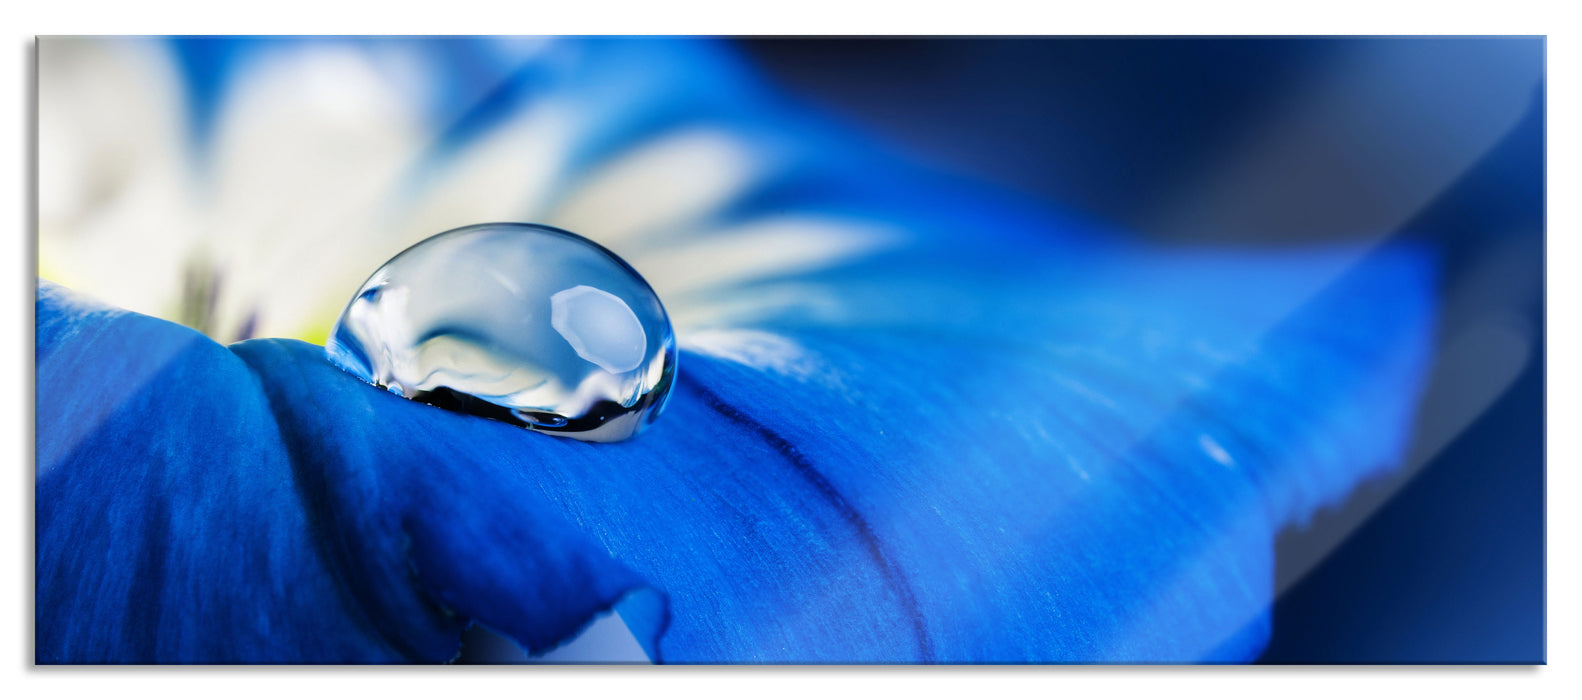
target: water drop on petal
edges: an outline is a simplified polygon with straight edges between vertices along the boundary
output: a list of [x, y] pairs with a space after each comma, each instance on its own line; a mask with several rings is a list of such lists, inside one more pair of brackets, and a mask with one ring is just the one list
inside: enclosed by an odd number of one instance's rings
[[538, 431], [585, 440], [610, 442], [631, 438], [659, 416], [674, 380], [676, 363], [675, 340], [667, 314], [653, 290], [629, 265], [603, 247], [567, 231], [531, 224], [499, 223], [462, 227], [421, 241], [384, 264], [364, 283], [338, 319], [325, 350], [336, 365], [370, 383], [414, 400], [517, 424]]

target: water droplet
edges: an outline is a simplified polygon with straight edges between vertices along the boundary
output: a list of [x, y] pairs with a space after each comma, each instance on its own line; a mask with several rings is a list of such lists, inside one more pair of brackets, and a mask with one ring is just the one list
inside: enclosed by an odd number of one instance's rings
[[660, 415], [675, 377], [676, 346], [667, 314], [652, 289], [630, 266], [606, 249], [575, 234], [545, 226], [499, 222], [465, 227], [433, 236], [404, 251], [379, 268], [358, 291], [339, 318], [325, 348], [331, 362], [370, 383], [406, 397], [449, 409], [509, 422], [535, 430], [585, 440], [609, 442], [631, 438]]

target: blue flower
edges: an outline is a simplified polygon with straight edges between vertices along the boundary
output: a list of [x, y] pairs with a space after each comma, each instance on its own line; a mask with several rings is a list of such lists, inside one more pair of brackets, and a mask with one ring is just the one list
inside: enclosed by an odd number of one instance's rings
[[[41, 246], [44, 277], [38, 297], [37, 659], [41, 662], [437, 662], [455, 658], [468, 625], [481, 624], [537, 655], [567, 641], [599, 614], [616, 609], [649, 659], [668, 662], [1177, 662], [1250, 660], [1267, 639], [1275, 535], [1401, 458], [1431, 346], [1433, 263], [1427, 251], [1402, 245], [1267, 252], [1157, 248], [905, 165], [795, 113], [708, 43], [620, 39], [502, 49], [456, 41], [248, 41], [226, 54], [234, 81], [198, 82], [171, 144], [194, 142], [195, 156], [137, 155], [112, 173], [41, 180]], [[681, 373], [665, 417], [639, 440], [604, 446], [561, 440], [407, 401], [370, 387], [327, 364], [319, 346], [278, 336], [223, 345], [188, 327], [88, 300], [81, 291], [199, 328], [221, 340], [295, 334], [312, 340], [366, 273], [416, 236], [489, 219], [536, 219], [586, 234], [622, 254], [655, 285], [677, 323]], [[91, 88], [51, 91], [96, 51], [163, 57], [160, 47], [96, 43], [41, 47], [41, 121], [99, 93]], [[151, 266], [105, 262], [91, 243], [113, 241], [124, 257], [166, 235], [149, 212], [198, 221]], [[366, 147], [324, 157], [328, 174], [294, 176], [314, 148], [335, 148], [338, 134]], [[362, 87], [308, 98], [324, 70]], [[379, 75], [402, 70], [438, 78], [394, 81], [417, 95], [380, 89]], [[185, 184], [190, 160], [232, 197]], [[359, 167], [371, 162], [388, 188], [371, 195]], [[107, 196], [72, 190], [83, 179], [112, 182]], [[274, 186], [314, 201], [272, 206]], [[398, 119], [370, 118], [368, 104], [406, 110]], [[40, 165], [70, 160], [44, 146]], [[178, 51], [210, 61], [213, 45]], [[90, 128], [58, 142], [89, 144]]]

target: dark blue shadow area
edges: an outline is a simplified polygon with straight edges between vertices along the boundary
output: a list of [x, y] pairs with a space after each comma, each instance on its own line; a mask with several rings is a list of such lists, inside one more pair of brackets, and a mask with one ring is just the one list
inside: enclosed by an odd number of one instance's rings
[[[1425, 241], [1443, 256], [1441, 351], [1483, 327], [1509, 329], [1526, 344], [1512, 375], [1494, 382], [1495, 358], [1439, 366], [1424, 404], [1463, 402], [1471, 420], [1442, 436], [1435, 406], [1426, 407], [1413, 465], [1361, 488], [1352, 500], [1279, 537], [1276, 555], [1280, 585], [1265, 663], [1541, 663], [1545, 660], [1544, 507], [1544, 42], [1543, 38], [1413, 39], [1164, 39], [744, 40], [738, 44], [770, 78], [809, 104], [940, 170], [1004, 185], [1035, 200], [1117, 225], [1147, 239], [1189, 246], [1206, 243], [1262, 247], [1385, 236]], [[1191, 210], [1198, 195], [1223, 204]], [[1509, 109], [1501, 116], [1477, 110], [1496, 103]]]
[[881, 141], [909, 151], [935, 165], [1006, 185], [1048, 201], [1124, 224], [1134, 224], [1162, 193], [1195, 176], [1193, 170], [1256, 120], [1259, 108], [1287, 87], [1308, 80], [1340, 47], [1332, 42], [1303, 42], [1300, 48], [1282, 40], [1005, 39], [755, 40], [744, 45], [778, 83], [864, 128]]
[[[1504, 398], [1419, 473], [1316, 568], [1276, 600], [1272, 640], [1261, 659], [1265, 663], [1541, 663], [1545, 661], [1543, 353], [1540, 344], [1534, 364]], [[1279, 547], [1288, 547], [1308, 533], [1286, 533]], [[1314, 528], [1329, 524], [1321, 517]]]
[[[1492, 315], [1531, 325], [1533, 352], [1520, 376], [1487, 411], [1425, 464], [1331, 555], [1276, 600], [1274, 634], [1262, 660], [1269, 663], [1542, 663], [1545, 659], [1545, 351], [1542, 240], [1544, 233], [1544, 117], [1541, 97], [1514, 133], [1408, 228], [1448, 251], [1447, 312], [1441, 326], [1444, 337]], [[1337, 526], [1349, 512], [1320, 517], [1308, 532], [1285, 532], [1278, 549], [1298, 548], [1325, 528]], [[1492, 265], [1510, 265], [1496, 290], [1474, 281]], [[1435, 381], [1442, 396], [1470, 377], [1442, 376]], [[1476, 289], [1473, 298], [1456, 298], [1456, 290]]]

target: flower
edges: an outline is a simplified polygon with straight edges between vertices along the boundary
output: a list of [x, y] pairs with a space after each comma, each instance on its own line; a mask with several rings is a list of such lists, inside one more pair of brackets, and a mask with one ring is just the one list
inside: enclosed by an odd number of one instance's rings
[[[676, 40], [608, 40], [520, 45], [418, 40], [262, 40], [185, 46], [178, 55], [232, 52], [213, 94], [183, 86], [162, 44], [48, 39], [41, 44], [41, 275], [76, 290], [41, 282], [38, 303], [37, 649], [40, 662], [447, 661], [475, 621], [540, 654], [615, 608], [649, 658], [671, 662], [997, 662], [1249, 660], [1267, 638], [1274, 535], [1400, 458], [1430, 347], [1433, 265], [1425, 251], [1403, 246], [1262, 252], [1157, 248], [904, 164], [810, 119], [763, 90], [717, 46]], [[406, 244], [455, 225], [501, 219], [537, 220], [588, 235], [623, 255], [654, 285], [676, 321], [682, 370], [665, 418], [635, 442], [587, 446], [403, 400], [364, 385], [324, 362], [317, 340], [364, 275]], [[127, 309], [187, 323], [228, 347], [175, 324], [84, 299], [84, 290]]]

